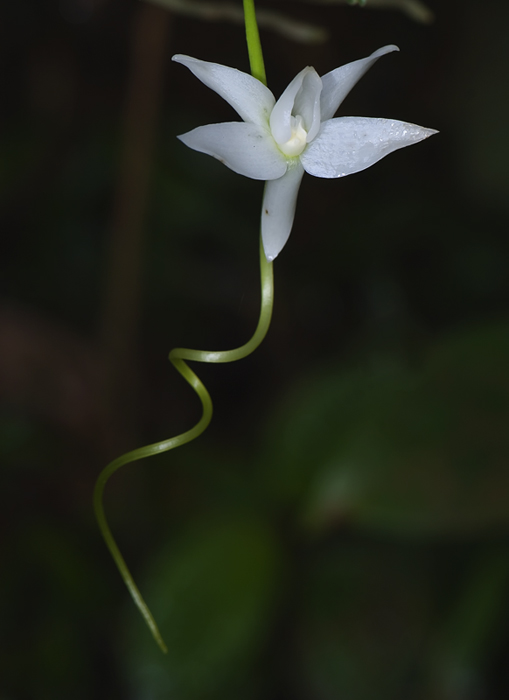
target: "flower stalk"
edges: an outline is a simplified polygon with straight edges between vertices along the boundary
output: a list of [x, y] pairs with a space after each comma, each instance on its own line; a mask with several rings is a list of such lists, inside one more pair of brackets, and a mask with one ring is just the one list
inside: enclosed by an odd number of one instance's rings
[[247, 46], [250, 64], [251, 75], [265, 85], [267, 84], [264, 62], [255, 10], [254, 0], [243, 0], [244, 15]]

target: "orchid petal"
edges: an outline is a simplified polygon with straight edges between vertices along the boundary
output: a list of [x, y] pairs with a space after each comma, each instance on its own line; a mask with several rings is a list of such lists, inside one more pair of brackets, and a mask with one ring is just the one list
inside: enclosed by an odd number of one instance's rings
[[320, 128], [321, 121], [320, 98], [322, 90], [322, 82], [317, 72], [312, 67], [304, 76], [301, 89], [296, 94], [294, 105], [293, 114], [302, 116], [304, 121], [305, 128], [308, 133], [306, 141], [309, 142], [316, 136]]
[[[292, 134], [291, 116], [299, 114], [303, 117], [306, 131], [313, 129], [317, 134], [320, 123], [320, 109], [319, 100], [322, 87], [321, 80], [313, 67], [307, 67], [300, 72], [290, 83], [276, 103], [270, 116], [270, 126], [273, 136], [277, 143], [284, 144], [291, 138]], [[299, 109], [295, 109], [298, 104]]]
[[281, 178], [266, 182], [262, 208], [261, 230], [264, 249], [268, 262], [273, 261], [285, 245], [292, 229], [298, 193], [304, 170], [298, 159], [296, 159], [288, 165], [287, 173]]
[[381, 56], [394, 51], [399, 51], [398, 47], [394, 45], [388, 45], [377, 50], [368, 57], [344, 65], [322, 76], [323, 89], [321, 95], [321, 116], [322, 122], [332, 118], [340, 105], [352, 88], [366, 72]]
[[234, 171], [249, 178], [261, 180], [270, 180], [282, 177], [287, 170], [287, 161], [276, 146], [267, 129], [252, 123], [238, 122], [231, 122], [202, 126], [177, 137], [187, 146], [195, 150], [215, 157]]
[[268, 125], [270, 115], [275, 103], [275, 99], [271, 91], [262, 83], [250, 75], [233, 68], [214, 63], [203, 61], [187, 56], [178, 54], [173, 56], [172, 60], [185, 66], [202, 82], [218, 94], [230, 104], [244, 121], [264, 126]]
[[418, 142], [438, 132], [413, 124], [382, 118], [344, 117], [329, 120], [322, 124], [322, 128], [319, 134], [300, 156], [303, 167], [311, 175], [326, 178], [336, 178], [354, 173], [369, 167], [388, 154], [398, 149]]

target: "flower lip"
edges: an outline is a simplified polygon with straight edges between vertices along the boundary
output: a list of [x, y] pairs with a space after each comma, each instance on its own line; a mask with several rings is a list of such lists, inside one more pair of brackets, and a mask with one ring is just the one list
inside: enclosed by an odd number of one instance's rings
[[292, 157], [299, 156], [306, 147], [308, 134], [303, 125], [303, 118], [300, 114], [295, 117], [291, 116], [291, 137], [283, 144], [278, 144], [281, 151], [287, 156]]
[[322, 89], [322, 82], [314, 68], [308, 66], [301, 71], [290, 83], [274, 106], [270, 115], [270, 127], [273, 138], [280, 147], [295, 137], [293, 131], [296, 125], [291, 119], [299, 116], [303, 119], [301, 125], [306, 133], [306, 141], [309, 142], [318, 133], [320, 126], [320, 96]]

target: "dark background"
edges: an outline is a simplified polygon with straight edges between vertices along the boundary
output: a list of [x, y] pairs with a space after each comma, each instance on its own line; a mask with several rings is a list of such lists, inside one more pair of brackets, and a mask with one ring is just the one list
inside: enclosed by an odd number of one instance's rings
[[272, 30], [261, 30], [268, 80], [276, 97], [306, 64], [322, 73], [394, 42], [402, 51], [382, 58], [345, 100], [338, 114], [397, 118], [441, 130], [433, 139], [391, 155], [364, 173], [333, 181], [304, 177], [292, 238], [274, 265], [276, 294], [272, 328], [256, 354], [233, 365], [195, 366], [214, 398], [215, 420], [200, 440], [168, 454], [126, 466], [106, 485], [105, 504], [109, 523], [170, 648], [163, 658], [135, 609], [101, 539], [91, 506], [94, 481], [108, 461], [128, 450], [189, 429], [199, 418], [199, 401], [165, 359], [172, 346], [227, 349], [244, 343], [255, 328], [258, 310], [258, 223], [263, 184], [240, 177], [209, 157], [189, 151], [174, 137], [201, 124], [236, 119], [230, 107], [170, 58], [177, 52], [249, 70], [242, 25], [188, 16], [131, 0], [17, 0], [1, 8], [0, 389], [1, 521], [0, 699], [258, 700], [499, 700], [509, 694], [509, 280], [509, 141], [508, 116], [509, 8], [505, 0], [428, 0], [435, 22], [421, 25], [397, 10], [285, 2], [259, 5], [330, 32], [322, 44], [300, 43]]

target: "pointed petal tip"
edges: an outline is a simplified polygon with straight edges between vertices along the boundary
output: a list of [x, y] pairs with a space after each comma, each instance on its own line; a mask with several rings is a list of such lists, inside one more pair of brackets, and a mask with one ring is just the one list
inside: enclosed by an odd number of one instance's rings
[[395, 120], [391, 120], [395, 125], [402, 124], [407, 127], [408, 131], [408, 135], [411, 141], [419, 142], [432, 136], [440, 132], [436, 129], [424, 127], [413, 123], [409, 123], [399, 122]]
[[175, 62], [183, 65], [189, 68], [193, 64], [201, 64], [206, 62], [200, 60], [190, 56], [182, 54], [176, 54], [172, 56], [171, 60]]
[[384, 55], [395, 51], [397, 52], [401, 51], [397, 45], [390, 44], [392, 45], [387, 45], [375, 51], [369, 58], [380, 57]]
[[280, 253], [285, 244], [281, 247], [276, 243], [275, 245], [273, 241], [268, 240], [264, 240], [263, 243], [265, 256], [268, 263], [273, 263]]
[[440, 133], [438, 130], [430, 128], [417, 126], [419, 132], [416, 132], [416, 135], [417, 141], [423, 140], [428, 138], [436, 134]]

